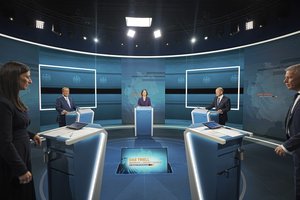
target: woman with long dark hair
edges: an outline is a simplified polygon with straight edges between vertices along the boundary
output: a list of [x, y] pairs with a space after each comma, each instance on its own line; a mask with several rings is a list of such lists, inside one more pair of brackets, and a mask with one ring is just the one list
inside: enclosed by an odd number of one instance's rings
[[0, 190], [1, 188], [0, 199], [11, 200], [35, 200], [35, 193], [31, 169], [31, 159], [30, 138], [33, 139], [36, 144], [41, 144], [41, 140], [39, 136], [28, 131], [27, 127], [31, 124], [27, 113], [28, 109], [21, 100], [19, 96], [19, 90], [26, 90], [32, 82], [30, 75], [30, 71], [28, 66], [24, 64], [16, 62], [8, 62], [1, 66], [0, 71]]

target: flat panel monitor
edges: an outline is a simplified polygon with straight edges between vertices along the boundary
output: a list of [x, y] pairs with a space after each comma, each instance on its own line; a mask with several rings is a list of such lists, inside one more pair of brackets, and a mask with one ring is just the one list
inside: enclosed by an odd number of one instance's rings
[[160, 173], [168, 173], [168, 155], [167, 148], [122, 148], [121, 151], [121, 162], [118, 169], [118, 173], [125, 174], [137, 174]]

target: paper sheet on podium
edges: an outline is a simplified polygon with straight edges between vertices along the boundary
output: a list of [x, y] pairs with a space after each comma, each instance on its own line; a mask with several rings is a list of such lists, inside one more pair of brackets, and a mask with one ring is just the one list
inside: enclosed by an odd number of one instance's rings
[[242, 135], [242, 134], [237, 131], [224, 128], [214, 129], [208, 129], [205, 127], [200, 127], [192, 129], [197, 132], [199, 132], [203, 134], [211, 135], [217, 137], [223, 137], [225, 136], [234, 137]]

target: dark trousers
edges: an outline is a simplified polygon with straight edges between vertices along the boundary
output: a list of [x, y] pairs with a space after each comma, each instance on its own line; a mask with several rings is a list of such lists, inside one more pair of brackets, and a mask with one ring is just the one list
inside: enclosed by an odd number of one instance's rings
[[66, 120], [65, 115], [60, 115], [57, 117], [57, 121], [59, 125], [59, 127], [67, 126], [66, 125]]
[[294, 169], [294, 182], [295, 198], [296, 200], [300, 200], [300, 152], [299, 150], [295, 150], [294, 155], [293, 153]]

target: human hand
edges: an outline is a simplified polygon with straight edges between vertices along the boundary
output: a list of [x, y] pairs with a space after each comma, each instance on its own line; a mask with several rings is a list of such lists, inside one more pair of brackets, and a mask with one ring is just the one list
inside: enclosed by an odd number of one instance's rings
[[223, 111], [220, 109], [216, 111], [220, 114], [223, 114]]
[[35, 144], [39, 145], [43, 144], [42, 143], [41, 139], [39, 135], [35, 135], [33, 138], [33, 139], [35, 143]]
[[18, 177], [19, 179], [19, 183], [21, 184], [25, 184], [29, 183], [32, 179], [32, 175], [31, 172], [27, 171], [26, 173]]
[[277, 146], [274, 151], [275, 151], [276, 154], [280, 156], [285, 156], [286, 152], [284, 150], [281, 146]]

